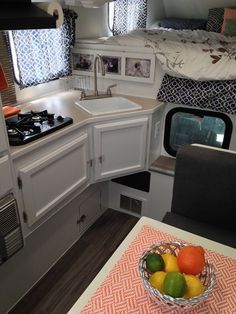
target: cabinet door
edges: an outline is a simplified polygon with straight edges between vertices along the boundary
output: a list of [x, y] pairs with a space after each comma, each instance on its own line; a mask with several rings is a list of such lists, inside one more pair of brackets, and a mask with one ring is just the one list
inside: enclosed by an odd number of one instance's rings
[[96, 191], [89, 195], [89, 197], [87, 198], [80, 204], [79, 209], [79, 214], [80, 216], [78, 220], [79, 226], [79, 231], [81, 234], [88, 229], [89, 225], [90, 227], [94, 221], [100, 216], [102, 212], [101, 207], [101, 192], [97, 190]]
[[5, 127], [5, 121], [3, 115], [1, 104], [1, 95], [0, 97], [0, 156], [6, 151], [8, 147], [7, 148], [7, 144], [8, 138], [7, 140], [7, 135]]
[[98, 180], [132, 172], [144, 169], [145, 165], [147, 128], [148, 117], [145, 117], [137, 119], [120, 121], [97, 125], [94, 126], [94, 147], [95, 159], [94, 176], [95, 180]]
[[19, 174], [22, 182], [22, 192], [24, 204], [28, 219], [28, 225], [30, 226], [49, 211], [69, 194], [77, 189], [88, 180], [88, 138], [87, 134], [80, 135], [80, 137], [50, 153], [46, 156], [30, 164], [26, 167], [19, 170]]
[[11, 173], [9, 157], [7, 156], [3, 156], [5, 157], [0, 158], [0, 198], [3, 196], [13, 188], [12, 174]]

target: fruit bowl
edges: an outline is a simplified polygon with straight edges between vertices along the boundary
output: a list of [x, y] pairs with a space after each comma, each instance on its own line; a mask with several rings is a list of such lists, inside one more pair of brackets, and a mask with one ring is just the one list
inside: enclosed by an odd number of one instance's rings
[[153, 253], [164, 254], [168, 253], [176, 256], [181, 248], [188, 245], [187, 243], [179, 242], [164, 242], [164, 241], [152, 245], [148, 250], [144, 251], [139, 260], [139, 272], [143, 282], [144, 286], [153, 300], [160, 304], [160, 303], [177, 308], [187, 309], [200, 304], [202, 302], [207, 299], [209, 295], [213, 290], [214, 286], [216, 282], [216, 278], [213, 265], [206, 260], [204, 268], [202, 272], [198, 276], [204, 288], [204, 292], [197, 296], [193, 297], [189, 299], [181, 298], [175, 298], [171, 296], [162, 293], [157, 289], [152, 286], [149, 281], [151, 274], [148, 270], [146, 266], [146, 259], [149, 254]]

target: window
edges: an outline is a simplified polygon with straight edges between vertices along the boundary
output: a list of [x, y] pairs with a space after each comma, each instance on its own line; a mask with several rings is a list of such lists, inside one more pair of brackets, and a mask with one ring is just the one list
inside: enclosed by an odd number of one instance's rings
[[186, 144], [192, 144], [194, 143], [207, 145], [222, 148], [229, 148], [230, 141], [232, 130], [232, 123], [229, 117], [222, 113], [215, 112], [196, 109], [184, 108], [174, 108], [169, 111], [166, 116], [165, 126], [164, 143], [165, 150], [172, 156], [176, 156], [179, 147]]
[[135, 29], [142, 28], [146, 28], [147, 12], [147, 0], [117, 0], [113, 3], [109, 3], [109, 26], [114, 36], [115, 35], [124, 34]]
[[19, 30], [9, 32], [9, 36], [11, 45], [11, 50], [15, 76], [17, 82], [22, 89], [29, 86], [33, 86], [66, 76], [71, 75], [70, 49], [74, 42], [75, 36], [75, 20], [78, 15], [71, 10], [64, 10], [64, 23], [60, 28], [52, 29]]

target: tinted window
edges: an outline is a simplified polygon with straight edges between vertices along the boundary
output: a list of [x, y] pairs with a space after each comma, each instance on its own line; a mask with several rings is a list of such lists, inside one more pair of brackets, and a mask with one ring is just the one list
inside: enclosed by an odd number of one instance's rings
[[165, 130], [164, 143], [165, 150], [171, 155], [175, 157], [179, 147], [186, 144], [191, 144], [195, 143], [207, 145], [216, 147], [225, 148], [229, 148], [229, 146], [232, 130], [232, 123], [229, 117], [222, 113], [208, 111], [195, 109], [181, 108], [175, 108], [170, 110], [166, 116]]

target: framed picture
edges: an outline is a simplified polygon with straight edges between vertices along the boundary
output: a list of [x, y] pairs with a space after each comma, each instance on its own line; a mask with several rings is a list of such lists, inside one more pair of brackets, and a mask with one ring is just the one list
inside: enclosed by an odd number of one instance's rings
[[[102, 55], [102, 58], [105, 69], [106, 74], [119, 75], [121, 75], [121, 57], [117, 56], [110, 56]], [[99, 72], [101, 72], [101, 68], [99, 66]]]
[[81, 71], [85, 71], [90, 72], [93, 70], [93, 62], [94, 56], [93, 54], [85, 53], [73, 53], [73, 70]]
[[154, 79], [155, 65], [155, 55], [152, 53], [146, 53], [125, 51], [94, 49], [73, 48], [72, 50], [73, 74], [80, 75], [93, 76], [93, 66], [96, 55], [101, 55], [105, 68], [105, 76], [102, 77], [100, 62], [98, 62], [98, 78], [120, 80], [149, 83], [153, 83]]
[[131, 58], [127, 57], [125, 61], [125, 75], [127, 76], [145, 78], [150, 78], [150, 74], [151, 60], [149, 59]]
[[123, 75], [125, 80], [127, 80], [139, 82], [151, 83], [154, 81], [155, 65], [155, 55], [153, 54], [136, 53], [126, 52], [124, 56], [123, 65]]

